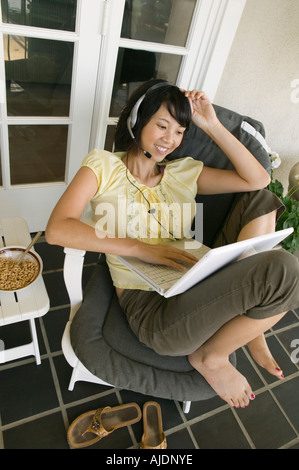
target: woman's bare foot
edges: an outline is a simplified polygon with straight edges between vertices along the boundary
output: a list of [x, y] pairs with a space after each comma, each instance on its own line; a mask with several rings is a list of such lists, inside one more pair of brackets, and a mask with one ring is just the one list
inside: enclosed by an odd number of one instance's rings
[[257, 363], [259, 365], [267, 370], [271, 374], [279, 378], [280, 379], [284, 378], [282, 371], [277, 363], [274, 359], [268, 347], [264, 334], [263, 334], [248, 343], [247, 345], [253, 358]]
[[204, 357], [200, 348], [189, 356], [189, 362], [206, 380], [218, 395], [231, 406], [238, 408], [248, 406], [250, 401], [255, 398], [251, 388], [244, 376], [238, 372], [228, 359], [224, 359], [214, 354]]

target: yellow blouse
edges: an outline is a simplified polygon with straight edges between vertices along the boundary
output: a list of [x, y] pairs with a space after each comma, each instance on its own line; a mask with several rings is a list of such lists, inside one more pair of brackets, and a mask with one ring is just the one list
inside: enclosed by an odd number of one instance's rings
[[[196, 209], [195, 198], [197, 191], [197, 180], [203, 168], [203, 163], [187, 157], [172, 161], [165, 164], [161, 181], [157, 186], [148, 187], [138, 182], [123, 163], [126, 152], [112, 153], [104, 150], [94, 149], [83, 160], [82, 165], [91, 169], [97, 177], [98, 189], [91, 202], [96, 233], [99, 237], [104, 233], [111, 237], [136, 238], [142, 242], [154, 244], [166, 243], [175, 238], [177, 239], [188, 238]], [[114, 285], [119, 288], [150, 290], [149, 286], [120, 262], [116, 255], [106, 254], [107, 261]]]

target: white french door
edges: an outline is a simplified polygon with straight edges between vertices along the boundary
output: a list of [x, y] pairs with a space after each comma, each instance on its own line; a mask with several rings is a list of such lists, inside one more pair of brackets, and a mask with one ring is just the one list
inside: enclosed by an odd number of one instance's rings
[[1, 130], [0, 217], [21, 216], [27, 220], [30, 231], [44, 230], [51, 211], [80, 165], [82, 158], [89, 150], [90, 133], [101, 43], [101, 24], [105, 0], [1, 0], [0, 50], [1, 106], [0, 122]]
[[80, 166], [82, 160], [91, 148], [97, 147], [111, 149], [115, 124], [120, 111], [133, 89], [148, 78], [163, 78], [182, 87], [204, 89], [213, 100], [246, 0], [0, 0], [1, 13], [0, 38], [0, 217], [21, 216], [27, 220], [30, 231], [43, 230], [54, 206]]

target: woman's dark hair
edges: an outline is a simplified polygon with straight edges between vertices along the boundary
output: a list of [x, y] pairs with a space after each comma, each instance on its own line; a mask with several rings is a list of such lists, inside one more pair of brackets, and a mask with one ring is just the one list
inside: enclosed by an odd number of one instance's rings
[[[121, 113], [115, 133], [115, 151], [127, 151], [134, 150], [138, 147], [131, 136], [127, 127], [127, 120], [136, 102], [144, 95], [145, 96], [138, 110], [137, 121], [132, 130], [136, 140], [139, 144], [143, 127], [148, 123], [151, 118], [158, 110], [163, 103], [165, 103], [170, 114], [181, 126], [186, 128], [185, 134], [191, 121], [192, 115], [190, 105], [188, 100], [178, 87], [174, 86], [163, 80], [155, 79], [142, 84], [131, 96], [127, 104]], [[165, 83], [165, 86], [153, 87], [159, 83]]]

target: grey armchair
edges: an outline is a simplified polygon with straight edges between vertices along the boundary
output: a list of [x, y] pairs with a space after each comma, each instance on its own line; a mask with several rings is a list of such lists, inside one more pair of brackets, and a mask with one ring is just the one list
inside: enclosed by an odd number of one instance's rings
[[[66, 284], [71, 302], [71, 315], [63, 336], [62, 347], [66, 358], [73, 368], [69, 389], [71, 390], [77, 380], [84, 380], [139, 392], [148, 395], [182, 401], [184, 411], [188, 412], [191, 402], [208, 399], [216, 395], [202, 376], [192, 368], [186, 357], [176, 357], [160, 356], [139, 342], [132, 332], [120, 307], [104, 256], [100, 255], [99, 260], [84, 292], [81, 289], [81, 279], [84, 251], [66, 249], [64, 272]], [[250, 118], [244, 117], [230, 110], [215, 106], [219, 118], [232, 133], [247, 146], [264, 167], [270, 172], [270, 163], [262, 124]], [[203, 160], [206, 165], [221, 168], [230, 168], [230, 162], [216, 144], [198, 128], [192, 125], [182, 147], [171, 155], [171, 159], [183, 156], [191, 156], [196, 159]], [[211, 246], [223, 220], [237, 196], [232, 194], [201, 197], [197, 201], [203, 202], [204, 214], [204, 243]], [[235, 354], [230, 359], [236, 365]]]

